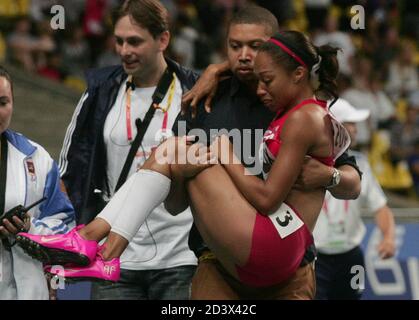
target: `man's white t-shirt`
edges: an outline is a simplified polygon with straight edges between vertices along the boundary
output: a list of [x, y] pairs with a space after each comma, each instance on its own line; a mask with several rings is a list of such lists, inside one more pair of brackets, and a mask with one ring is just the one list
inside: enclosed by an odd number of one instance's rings
[[[188, 238], [193, 219], [189, 208], [177, 216], [173, 216], [165, 210], [164, 205], [160, 204], [148, 217], [121, 257], [121, 268], [133, 270], [164, 269], [184, 265], [197, 265], [195, 254], [188, 247]], [[107, 156], [107, 177], [112, 196], [120, 174], [130, 149], [130, 144], [128, 140], [126, 104], [127, 100], [126, 85], [124, 81], [119, 90], [117, 98], [106, 119], [103, 132]], [[130, 170], [129, 176], [136, 172], [150, 155], [153, 148], [159, 145], [161, 137], [161, 130], [163, 125], [164, 115], [162, 109], [157, 109], [143, 139], [142, 143], [136, 155]], [[131, 102], [131, 119], [132, 139], [134, 139], [137, 133], [135, 121], [139, 117], [142, 121], [152, 102], [152, 96], [156, 87], [136, 88], [130, 94]], [[179, 81], [176, 77], [172, 101], [168, 110], [167, 129], [171, 130], [175, 120], [180, 112], [182, 89]], [[168, 106], [170, 89], [159, 106], [165, 110]]]
[[317, 221], [313, 234], [316, 247], [320, 253], [329, 254], [337, 254], [347, 252], [360, 245], [366, 233], [366, 229], [361, 217], [361, 210], [366, 209], [371, 212], [375, 212], [387, 204], [387, 199], [382, 189], [373, 175], [367, 159], [364, 155], [358, 152], [350, 151], [349, 155], [354, 155], [360, 169], [363, 173], [361, 185], [361, 195], [355, 200], [341, 200], [334, 198], [328, 191], [326, 194], [324, 204]]

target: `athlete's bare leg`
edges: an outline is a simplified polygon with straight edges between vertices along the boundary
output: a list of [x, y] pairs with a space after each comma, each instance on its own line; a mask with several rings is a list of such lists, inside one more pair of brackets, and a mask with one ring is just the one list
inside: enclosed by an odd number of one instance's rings
[[195, 223], [202, 236], [206, 243], [215, 254], [224, 267], [234, 276], [236, 275], [236, 265], [243, 266], [248, 260], [251, 248], [254, 224], [256, 217], [256, 210], [248, 202], [238, 190], [225, 170], [222, 166], [218, 165], [205, 170], [187, 183], [187, 187]]
[[[96, 219], [102, 221], [108, 226], [107, 231], [108, 237], [104, 244], [104, 248], [102, 252], [103, 258], [106, 260], [110, 260], [117, 257], [120, 257], [124, 251], [127, 247], [129, 243], [127, 239], [117, 233], [111, 231], [111, 226], [101, 218]], [[146, 169], [158, 172], [170, 178], [171, 178], [170, 164], [163, 164], [158, 162], [155, 157], [155, 153], [153, 153], [147, 160], [144, 164], [141, 169]]]
[[[122, 243], [127, 247], [127, 241], [121, 236], [112, 232], [111, 231], [112, 227], [110, 223], [103, 219], [98, 217], [78, 231], [83, 238], [87, 240], [94, 240], [98, 242], [108, 236], [106, 256], [109, 250], [113, 252], [112, 256], [118, 256], [123, 253], [123, 249], [120, 253], [123, 245], [119, 245], [115, 247], [116, 244]], [[153, 154], [148, 158], [144, 164], [141, 169], [146, 169], [158, 172], [170, 178], [171, 177], [170, 168], [170, 164], [163, 164], [155, 159], [155, 153], [151, 153]]]
[[[220, 165], [216, 165], [203, 171], [188, 183], [188, 187], [195, 220], [200, 231], [210, 247], [216, 254], [226, 269], [235, 275], [235, 265], [244, 265], [247, 261], [250, 253], [253, 229], [256, 215], [256, 211], [239, 192], [224, 168]], [[102, 237], [108, 233], [109, 235], [102, 253], [105, 259], [111, 259], [120, 256], [128, 245], [128, 241], [121, 235], [111, 231], [111, 226], [103, 220], [99, 218], [86, 227], [87, 232], [81, 234], [87, 234], [98, 235], [93, 239], [99, 241], [98, 237]], [[154, 152], [141, 169], [151, 170], [172, 178], [172, 166], [166, 163], [162, 163], [156, 159]], [[94, 228], [100, 228], [100, 230], [93, 231]]]
[[[237, 189], [222, 166], [217, 165], [203, 171], [188, 183], [188, 189], [190, 193], [190, 199], [195, 221], [199, 230], [207, 243], [223, 264], [225, 268], [235, 275], [235, 265], [244, 265], [247, 261], [250, 253], [253, 229], [256, 215], [256, 211], [243, 197]], [[105, 259], [111, 259], [120, 256], [128, 245], [128, 241], [120, 235], [111, 231], [104, 247], [103, 255]], [[149, 169], [156, 168], [154, 163]]]
[[[111, 233], [112, 225], [107, 221], [99, 217], [98, 217], [90, 223], [78, 231], [83, 238], [87, 240], [94, 240], [98, 242], [102, 240]], [[142, 167], [141, 169], [146, 169], [161, 173], [167, 177], [171, 178], [170, 169], [170, 164], [160, 164], [155, 160], [154, 155], [148, 159]]]
[[109, 233], [111, 229], [111, 227], [105, 220], [98, 218], [96, 219], [95, 219], [90, 223], [78, 231], [79, 233], [84, 239], [89, 240], [94, 240], [98, 242], [105, 238]]

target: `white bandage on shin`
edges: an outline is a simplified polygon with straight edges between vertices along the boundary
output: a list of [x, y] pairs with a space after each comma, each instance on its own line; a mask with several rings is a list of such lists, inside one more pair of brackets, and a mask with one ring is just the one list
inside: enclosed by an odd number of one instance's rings
[[107, 205], [98, 216], [108, 222], [112, 227], [111, 231], [116, 233], [122, 236], [130, 242], [150, 213], [165, 200], [169, 193], [171, 181], [167, 176], [154, 171], [142, 169], [132, 175], [118, 191]]

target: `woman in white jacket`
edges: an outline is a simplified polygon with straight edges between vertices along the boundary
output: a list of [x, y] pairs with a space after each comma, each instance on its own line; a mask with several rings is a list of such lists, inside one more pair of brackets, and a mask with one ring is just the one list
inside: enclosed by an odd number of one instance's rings
[[23, 220], [15, 217], [10, 220], [4, 219], [0, 222], [0, 300], [9, 299], [49, 299], [47, 284], [41, 263], [26, 255], [20, 247], [14, 245], [14, 235], [23, 230], [33, 234], [48, 235], [68, 232], [68, 227], [74, 220], [74, 210], [66, 195], [60, 191], [59, 174], [57, 166], [45, 149], [20, 134], [8, 129], [11, 120], [13, 109], [13, 91], [11, 78], [7, 71], [0, 65], [0, 132], [1, 136], [0, 169], [0, 215], [19, 205], [27, 206], [45, 197], [45, 201], [36, 206], [28, 212]]

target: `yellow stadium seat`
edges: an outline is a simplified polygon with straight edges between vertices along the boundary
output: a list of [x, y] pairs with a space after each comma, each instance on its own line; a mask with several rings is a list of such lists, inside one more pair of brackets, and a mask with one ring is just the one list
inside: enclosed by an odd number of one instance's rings
[[25, 16], [29, 14], [30, 0], [1, 0], [0, 3], [0, 16], [14, 18], [12, 17]]
[[342, 16], [342, 10], [339, 6], [335, 5], [333, 5], [329, 7], [329, 14], [334, 17], [338, 19]]
[[305, 11], [305, 5], [303, 0], [295, 0], [293, 4], [295, 13], [295, 15], [293, 19], [289, 19], [286, 23], [287, 28], [291, 30], [297, 30], [301, 32], [307, 32], [308, 22]]
[[77, 77], [71, 76], [67, 76], [69, 77], [66, 77], [63, 83], [68, 87], [80, 93], [84, 92], [86, 88], [86, 82], [82, 79]]
[[399, 99], [396, 103], [396, 115], [399, 121], [404, 122], [406, 121], [407, 102], [406, 99]]
[[6, 43], [3, 36], [1, 32], [0, 33], [0, 63], [4, 62], [6, 55]]
[[369, 161], [374, 174], [382, 187], [388, 189], [398, 190], [409, 189], [413, 186], [413, 181], [407, 165], [406, 161], [401, 161], [394, 165], [390, 160], [389, 154], [390, 142], [388, 137], [384, 131], [377, 131], [372, 135], [371, 144], [371, 148], [369, 154]]

